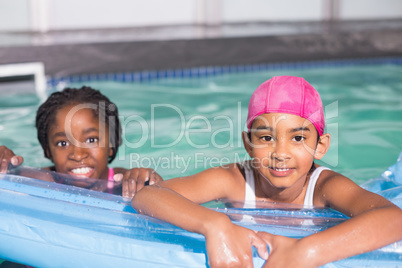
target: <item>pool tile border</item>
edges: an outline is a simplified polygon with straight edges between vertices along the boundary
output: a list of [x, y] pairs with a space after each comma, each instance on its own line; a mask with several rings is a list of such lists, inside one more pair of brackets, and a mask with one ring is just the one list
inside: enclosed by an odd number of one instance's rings
[[346, 59], [338, 60], [324, 60], [316, 61], [294, 62], [267, 63], [257, 64], [244, 64], [225, 66], [210, 66], [178, 69], [156, 70], [148, 70], [132, 72], [105, 73], [97, 74], [84, 74], [62, 77], [52, 77], [48, 78], [47, 83], [48, 88], [54, 88], [67, 85], [71, 83], [81, 83], [97, 81], [114, 81], [132, 83], [138, 83], [147, 82], [160, 79], [173, 78], [196, 78], [207, 77], [230, 73], [242, 73], [255, 71], [297, 69], [334, 67], [338, 67], [362, 65], [383, 64], [402, 64], [402, 57], [387, 57], [383, 58]]

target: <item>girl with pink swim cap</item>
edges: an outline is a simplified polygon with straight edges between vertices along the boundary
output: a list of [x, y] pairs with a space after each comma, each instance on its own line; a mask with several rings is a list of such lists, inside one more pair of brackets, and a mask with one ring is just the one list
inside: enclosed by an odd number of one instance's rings
[[[199, 233], [205, 236], [209, 264], [213, 267], [223, 266], [232, 267], [252, 267], [252, 246], [256, 247], [261, 258], [267, 260], [263, 267], [317, 267], [327, 263], [373, 250], [402, 239], [402, 210], [383, 197], [363, 189], [348, 178], [327, 168], [314, 164], [314, 159], [320, 160], [328, 150], [330, 143], [330, 134], [324, 132], [325, 125], [322, 102], [317, 91], [303, 78], [287, 76], [273, 77], [260, 85], [251, 97], [247, 122], [248, 132], [243, 132], [244, 147], [252, 159], [243, 163], [236, 163], [208, 169], [192, 176], [167, 180], [155, 185], [145, 187], [134, 196], [132, 204], [137, 211], [166, 221], [189, 231]], [[254, 202], [260, 200], [309, 206], [328, 207], [339, 211], [352, 218], [343, 223], [318, 233], [299, 239], [285, 237], [262, 232], [258, 233], [232, 223], [227, 216], [199, 205], [209, 201], [221, 198]], [[271, 250], [268, 257], [267, 244]]]

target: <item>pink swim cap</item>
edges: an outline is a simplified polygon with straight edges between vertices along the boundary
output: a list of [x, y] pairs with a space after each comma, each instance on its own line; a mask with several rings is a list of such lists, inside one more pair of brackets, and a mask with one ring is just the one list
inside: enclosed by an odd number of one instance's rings
[[254, 92], [250, 100], [248, 110], [247, 125], [249, 132], [254, 119], [261, 114], [270, 113], [282, 113], [293, 114], [304, 118], [310, 121], [316, 128], [320, 136], [324, 133], [325, 123], [322, 102], [318, 92], [303, 78], [291, 76], [278, 76], [268, 80], [261, 84]]

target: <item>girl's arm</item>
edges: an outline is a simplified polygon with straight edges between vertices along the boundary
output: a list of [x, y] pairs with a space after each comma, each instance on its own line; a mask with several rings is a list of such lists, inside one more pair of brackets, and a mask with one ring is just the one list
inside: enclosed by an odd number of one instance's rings
[[199, 233], [205, 236], [209, 262], [212, 267], [227, 265], [240, 265], [243, 267], [252, 267], [252, 250], [251, 246], [255, 246], [262, 257], [267, 257], [267, 252], [266, 243], [251, 230], [233, 224], [227, 216], [204, 207], [198, 204], [218, 198], [225, 198], [231, 190], [236, 193], [238, 190], [230, 171], [222, 168], [213, 168], [189, 177], [168, 180], [158, 185], [149, 186], [145, 187], [135, 195], [132, 201], [133, 207], [140, 213], [152, 216], [170, 223], [191, 232]]
[[306, 237], [299, 240], [263, 233], [260, 234], [263, 239], [266, 240], [271, 250], [271, 254], [264, 267], [287, 267], [293, 264], [288, 262], [297, 260], [297, 267], [317, 267], [327, 263], [363, 253], [371, 251], [402, 239], [402, 210], [392, 203], [384, 198], [378, 195], [363, 189], [347, 178], [331, 171], [326, 171], [331, 173], [329, 176], [317, 184], [314, 203], [322, 203], [343, 213], [352, 218], [338, 225], [321, 232]]

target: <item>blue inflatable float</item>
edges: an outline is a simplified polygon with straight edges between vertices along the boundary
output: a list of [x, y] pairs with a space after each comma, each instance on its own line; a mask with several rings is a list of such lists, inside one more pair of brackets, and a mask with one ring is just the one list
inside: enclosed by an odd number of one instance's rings
[[[205, 243], [203, 236], [185, 231], [179, 228], [147, 216], [137, 214], [130, 205], [129, 200], [116, 195], [58, 183], [40, 180], [13, 174], [0, 174], [0, 258], [37, 267], [207, 267]], [[256, 230], [293, 237], [303, 237], [330, 227], [348, 219], [343, 214], [327, 209], [308, 209], [287, 207], [271, 204], [261, 204], [262, 209], [240, 209], [227, 205], [222, 200], [205, 204], [208, 207], [225, 213], [238, 224]], [[380, 249], [323, 266], [325, 267], [402, 267], [402, 240]], [[362, 186], [384, 196], [402, 208], [402, 153], [396, 164], [388, 169], [382, 177], [367, 182]], [[255, 267], [261, 267], [264, 263], [255, 250], [253, 261]], [[245, 215], [250, 215], [255, 219], [255, 223], [239, 221]], [[103, 181], [94, 180], [90, 182], [91, 188], [102, 186]]]

